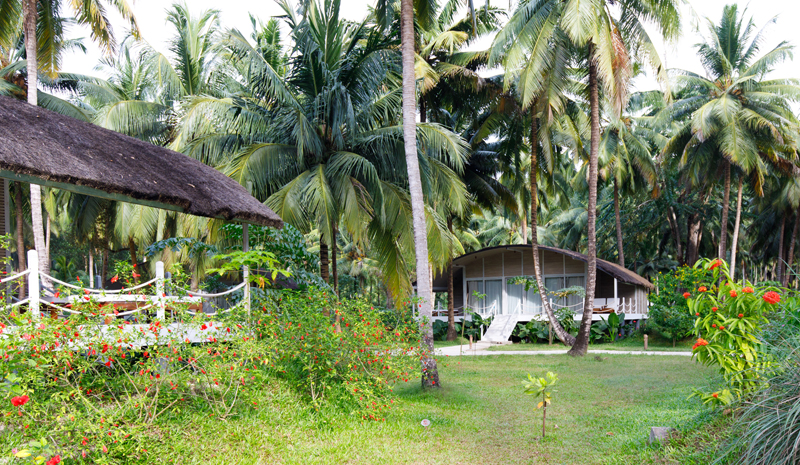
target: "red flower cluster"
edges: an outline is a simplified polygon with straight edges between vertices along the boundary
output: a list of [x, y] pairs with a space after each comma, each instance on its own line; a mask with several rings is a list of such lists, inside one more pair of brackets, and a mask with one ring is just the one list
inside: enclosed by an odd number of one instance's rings
[[709, 269], [712, 270], [720, 266], [721, 265], [721, 261], [720, 260], [716, 260], [710, 267]]
[[684, 298], [688, 299], [691, 295], [689, 292], [685, 292], [683, 295]]
[[708, 345], [708, 342], [705, 340], [701, 338], [698, 338], [696, 343], [693, 345], [692, 349], [693, 351], [699, 347]]
[[116, 283], [118, 281], [119, 277], [120, 276], [116, 275], [112, 277], [110, 281], [113, 283]]
[[48, 460], [45, 465], [58, 465], [60, 462], [61, 464], [61, 459], [60, 455], [57, 455]]
[[699, 292], [705, 292], [707, 291], [707, 287], [703, 286], [700, 286], [698, 289]]
[[730, 297], [737, 297], [737, 292], [735, 290], [731, 290], [730, 293]]
[[763, 299], [767, 302], [771, 304], [775, 304], [779, 302], [780, 302], [781, 298], [780, 299], [780, 294], [774, 291], [769, 291], [763, 295]]
[[718, 398], [718, 392], [717, 394], [716, 392], [712, 394], [713, 399], [714, 398]]
[[15, 407], [19, 407], [24, 405], [25, 404], [29, 401], [29, 396], [25, 395], [21, 396], [18, 396], [11, 398], [11, 402]]
[[752, 294], [754, 292], [753, 288], [749, 287], [746, 287], [742, 289], [743, 294], [744, 293], [748, 293]]
[[719, 307], [712, 307], [712, 312], [717, 312], [718, 308]]

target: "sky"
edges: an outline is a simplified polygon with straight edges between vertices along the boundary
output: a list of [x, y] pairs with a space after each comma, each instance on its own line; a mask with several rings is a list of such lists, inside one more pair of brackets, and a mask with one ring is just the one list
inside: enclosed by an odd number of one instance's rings
[[[732, 2], [720, 0], [692, 0], [682, 6], [682, 18], [681, 38], [671, 43], [664, 43], [653, 28], [647, 28], [668, 68], [677, 68], [705, 74], [695, 52], [694, 45], [702, 41], [701, 32], [705, 34], [707, 27], [706, 16], [716, 23], [720, 19], [723, 6]], [[783, 39], [800, 48], [800, 27], [796, 20], [800, 15], [800, 2], [792, 0], [758, 0], [751, 2], [738, 2], [741, 9], [747, 8], [746, 16], [752, 16], [757, 29], [761, 28], [777, 16], [775, 23], [767, 26], [766, 39], [762, 51], [770, 50]], [[283, 14], [278, 4], [270, 0], [187, 0], [191, 12], [197, 15], [205, 9], [219, 8], [222, 26], [228, 28], [237, 28], [248, 36], [251, 29], [249, 13], [265, 22], [269, 17]], [[133, 7], [143, 38], [159, 51], [167, 52], [167, 42], [172, 32], [166, 23], [166, 10], [172, 2], [163, 0], [132, 0]], [[93, 69], [101, 57], [100, 49], [88, 40], [88, 30], [74, 26], [70, 32], [72, 37], [86, 37], [87, 53], [72, 52], [66, 55], [62, 63], [63, 71], [94, 75], [106, 77]], [[345, 18], [353, 20], [362, 20], [376, 0], [342, 0], [342, 13]], [[794, 60], [778, 65], [770, 78], [800, 78], [800, 56]], [[119, 40], [124, 37], [127, 24], [118, 14], [111, 13], [111, 23]], [[635, 81], [636, 90], [650, 90], [658, 87], [657, 81], [643, 76]], [[484, 37], [469, 48], [476, 49], [487, 48], [491, 43], [491, 37]], [[491, 5], [508, 8], [508, 0], [492, 0]], [[485, 0], [475, 0], [476, 6], [483, 5]], [[795, 55], [800, 55], [799, 49]]]

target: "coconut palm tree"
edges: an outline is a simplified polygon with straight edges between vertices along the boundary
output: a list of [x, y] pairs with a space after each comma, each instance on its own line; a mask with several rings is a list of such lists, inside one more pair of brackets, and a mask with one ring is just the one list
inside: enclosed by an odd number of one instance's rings
[[[61, 2], [42, 2], [35, 0], [5, 0], [0, 6], [1, 15], [0, 24], [0, 45], [6, 45], [15, 35], [20, 16], [22, 20], [26, 54], [27, 76], [27, 99], [30, 104], [35, 106], [39, 103], [37, 97], [38, 71], [40, 67], [47, 73], [53, 74], [58, 68], [58, 48], [53, 42], [60, 34], [54, 34], [49, 25], [58, 23], [55, 19], [60, 17]], [[82, 2], [69, 2], [78, 23], [89, 26], [91, 38], [99, 43], [109, 53], [113, 51], [116, 45], [113, 31], [107, 18], [105, 6], [97, 0], [91, 0]], [[49, 258], [46, 253], [45, 234], [41, 206], [41, 186], [31, 184], [32, 226], [35, 246], [39, 253], [39, 268], [42, 273], [49, 273]], [[110, 3], [123, 17], [130, 22], [133, 33], [138, 34], [138, 25], [130, 7], [125, 0], [119, 0]], [[47, 16], [39, 18], [40, 5]], [[40, 48], [54, 53], [37, 54]]]
[[[548, 70], [559, 69], [553, 45], [565, 37], [575, 46], [583, 50], [583, 68], [588, 70], [588, 94], [590, 122], [590, 135], [588, 197], [588, 265], [587, 290], [581, 327], [570, 351], [571, 355], [584, 355], [588, 347], [596, 281], [596, 213], [598, 160], [600, 140], [600, 103], [598, 90], [601, 84], [616, 115], [620, 115], [627, 103], [627, 86], [632, 74], [632, 60], [639, 54], [650, 63], [665, 82], [664, 71], [652, 42], [645, 31], [643, 20], [655, 23], [664, 37], [669, 38], [676, 36], [679, 28], [679, 14], [676, 1], [597, 0], [593, 1], [530, 0], [521, 2], [508, 24], [496, 37], [490, 62], [504, 59], [511, 69], [521, 70], [519, 87], [526, 107], [542, 96]], [[571, 343], [573, 339], [559, 327], [554, 325], [559, 337]], [[536, 130], [535, 122], [532, 133]]]
[[664, 153], [679, 156], [682, 165], [721, 166], [724, 179], [722, 210], [718, 256], [725, 259], [727, 251], [728, 218], [732, 167], [736, 166], [754, 180], [753, 186], [757, 195], [761, 195], [764, 179], [771, 167], [786, 169], [796, 157], [794, 136], [798, 123], [790, 108], [790, 102], [800, 100], [800, 90], [795, 79], [766, 79], [776, 64], [791, 57], [792, 46], [783, 41], [759, 58], [765, 30], [756, 31], [752, 18], [746, 21], [736, 5], [725, 6], [719, 25], [708, 20], [708, 38], [696, 47], [707, 76], [680, 70], [675, 89], [686, 95], [664, 109], [659, 116], [663, 123], [678, 120], [681, 125], [665, 146]]
[[657, 167], [652, 154], [663, 147], [665, 139], [662, 135], [649, 129], [646, 125], [638, 124], [637, 118], [630, 116], [641, 111], [641, 103], [651, 99], [662, 100], [663, 97], [659, 91], [652, 91], [648, 97], [631, 98], [626, 113], [615, 118], [612, 112], [607, 112], [611, 117], [604, 128], [600, 148], [600, 174], [603, 179], [610, 180], [613, 186], [613, 197], [619, 266], [626, 266], [625, 262], [620, 209], [620, 186], [627, 194], [645, 188], [657, 195]]

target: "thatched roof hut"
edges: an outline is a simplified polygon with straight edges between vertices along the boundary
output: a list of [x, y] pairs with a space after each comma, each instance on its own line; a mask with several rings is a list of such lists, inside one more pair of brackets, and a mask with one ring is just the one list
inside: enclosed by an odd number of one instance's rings
[[185, 155], [161, 147], [7, 97], [0, 97], [0, 177], [48, 186], [89, 195], [183, 212], [194, 215], [282, 228], [283, 223], [279, 216], [252, 196], [240, 185], [215, 169]]

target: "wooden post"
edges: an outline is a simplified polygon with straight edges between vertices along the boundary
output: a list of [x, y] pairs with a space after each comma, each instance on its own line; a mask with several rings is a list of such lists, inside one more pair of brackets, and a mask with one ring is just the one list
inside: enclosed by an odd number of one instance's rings
[[645, 334], [644, 337], [644, 350], [648, 350], [648, 335]]
[[469, 349], [472, 350], [473, 348], [473, 336], [471, 335], [469, 335]]
[[[246, 283], [243, 289], [243, 297], [248, 319], [250, 319], [251, 313], [250, 288], [249, 279], [249, 267], [244, 265], [243, 270], [243, 278], [245, 283]], [[249, 252], [249, 225], [245, 223], [243, 226], [243, 252]]]
[[161, 260], [156, 263], [156, 290], [158, 306], [157, 314], [157, 318], [161, 320], [165, 319], [166, 314], [165, 310], [166, 304], [166, 299], [164, 296], [165, 292], [164, 291], [165, 288], [164, 283], [164, 264]]
[[36, 250], [32, 249], [27, 252], [28, 265], [30, 272], [28, 275], [28, 286], [29, 298], [28, 307], [34, 319], [38, 320], [40, 317], [40, 279], [38, 263], [38, 254]]

